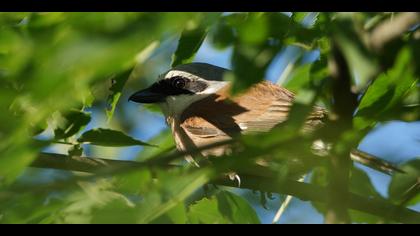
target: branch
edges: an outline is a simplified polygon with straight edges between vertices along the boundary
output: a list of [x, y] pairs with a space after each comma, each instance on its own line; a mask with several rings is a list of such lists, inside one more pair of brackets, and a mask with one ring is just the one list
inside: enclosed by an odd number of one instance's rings
[[[36, 161], [32, 163], [31, 167], [44, 168], [48, 168], [95, 173], [102, 173], [102, 169], [112, 169], [116, 172], [125, 169], [134, 169], [150, 167], [151, 163], [145, 163], [130, 161], [111, 160], [98, 158], [76, 157], [70, 157], [60, 154], [42, 153]], [[259, 177], [252, 175], [244, 175], [240, 174], [241, 178], [241, 188], [243, 188], [289, 195], [292, 195], [306, 201], [323, 202], [327, 201], [329, 193], [327, 188], [312, 184], [302, 183], [297, 181], [289, 180], [280, 182], [267, 177]], [[395, 221], [405, 223], [416, 223], [420, 222], [420, 213], [403, 207], [393, 205], [381, 199], [366, 198], [355, 194], [349, 193], [348, 202], [348, 207], [357, 210], [368, 213]], [[225, 178], [211, 182], [215, 184], [234, 187], [238, 187], [236, 183]], [[175, 167], [175, 166], [164, 165], [160, 164], [162, 168]], [[38, 185], [38, 189], [48, 189]], [[25, 188], [19, 190], [25, 191]]]
[[31, 167], [47, 168], [72, 171], [76, 171], [92, 173], [99, 173], [104, 171], [104, 169], [137, 168], [150, 167], [150, 163], [144, 163], [133, 161], [126, 161], [116, 160], [97, 158], [73, 156], [69, 156], [61, 154], [49, 153], [40, 153], [36, 159], [31, 165]]
[[[337, 116], [335, 124], [337, 127], [336, 131], [338, 136], [347, 130], [351, 129], [353, 114], [358, 104], [356, 94], [352, 93], [351, 88], [351, 73], [343, 54], [333, 39], [332, 54], [330, 59], [329, 57], [329, 69], [332, 79], [333, 109]], [[326, 223], [351, 223], [347, 209], [348, 197], [349, 174], [351, 162], [350, 157], [342, 152], [338, 152], [333, 150], [331, 156], [331, 160], [329, 168], [329, 190], [327, 212], [325, 220]], [[350, 154], [350, 149], [345, 151]]]
[[[325, 203], [327, 201], [329, 192], [328, 188], [312, 184], [304, 183], [298, 181], [286, 180], [281, 182], [277, 182], [270, 179], [252, 176], [241, 176], [241, 188], [245, 188], [267, 192], [279, 193], [280, 194], [292, 195], [304, 201], [309, 201]], [[413, 224], [420, 222], [420, 213], [410, 209], [394, 205], [389, 203], [383, 199], [363, 197], [352, 193], [348, 193], [348, 207], [352, 209], [389, 219], [397, 222]], [[232, 187], [237, 187], [233, 181], [225, 180], [219, 180], [214, 183]]]
[[372, 49], [378, 52], [385, 48], [386, 45], [406, 32], [412, 27], [420, 23], [420, 14], [416, 12], [404, 12], [406, 13], [401, 13], [377, 26], [372, 32], [370, 36], [370, 45]]

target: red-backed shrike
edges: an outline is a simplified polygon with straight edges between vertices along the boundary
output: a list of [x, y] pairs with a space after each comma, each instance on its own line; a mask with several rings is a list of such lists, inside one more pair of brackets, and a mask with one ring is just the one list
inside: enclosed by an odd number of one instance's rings
[[[156, 103], [160, 105], [173, 134], [178, 150], [187, 151], [213, 143], [231, 139], [234, 135], [250, 132], [261, 132], [268, 131], [276, 125], [286, 120], [295, 95], [286, 89], [267, 81], [256, 84], [244, 93], [231, 97], [229, 93], [230, 86], [229, 82], [223, 81], [223, 76], [229, 70], [205, 63], [191, 63], [177, 66], [160, 76], [159, 80], [148, 88], [134, 93], [128, 100], [140, 103]], [[322, 120], [326, 115], [326, 110], [316, 107], [308, 118], [304, 129], [310, 129], [322, 124]], [[205, 156], [210, 155], [221, 156], [227, 147], [220, 147], [201, 152]], [[362, 157], [352, 154], [353, 159], [363, 162]]]

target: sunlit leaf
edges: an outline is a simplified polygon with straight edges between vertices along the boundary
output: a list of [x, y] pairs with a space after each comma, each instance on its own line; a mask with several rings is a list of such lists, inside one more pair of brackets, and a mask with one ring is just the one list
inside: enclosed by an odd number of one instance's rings
[[227, 73], [224, 79], [233, 82], [232, 93], [236, 94], [244, 91], [254, 84], [259, 82], [263, 80], [265, 75], [265, 70], [273, 59], [275, 52], [270, 48], [263, 48], [244, 45], [238, 45], [234, 47], [232, 61], [233, 73]]
[[211, 199], [206, 198], [201, 200], [195, 204], [190, 207], [188, 213], [187, 213], [190, 223], [220, 224], [221, 223], [252, 224], [256, 224], [261, 223], [256, 213], [246, 200], [239, 196], [229, 192], [225, 191], [220, 191], [217, 195], [210, 198]]
[[128, 146], [141, 145], [152, 146], [152, 145], [130, 137], [120, 131], [113, 130], [109, 129], [100, 128], [94, 129], [84, 132], [78, 140], [78, 141], [82, 143], [88, 143], [93, 145], [106, 146], [115, 147]]
[[393, 177], [390, 184], [388, 189], [389, 197], [392, 201], [398, 204], [403, 203], [409, 205], [413, 205], [420, 202], [420, 159], [417, 158], [406, 163], [399, 167], [406, 173], [396, 173]]
[[169, 211], [183, 202], [186, 198], [200, 187], [207, 183], [212, 175], [212, 173], [208, 170], [203, 169], [189, 174], [182, 174], [182, 172], [174, 178], [173, 174], [161, 172], [158, 173], [159, 182], [157, 183], [160, 188], [156, 191], [148, 191], [142, 202], [138, 207], [139, 214], [137, 220], [138, 223], [146, 223], [151, 222]]
[[183, 31], [179, 40], [178, 47], [173, 56], [172, 67], [182, 64], [188, 63], [192, 61], [196, 53], [199, 49], [205, 38], [207, 34], [207, 29], [201, 25], [198, 25], [190, 29], [186, 29]]
[[132, 69], [133, 68], [130, 68], [117, 76], [111, 79], [111, 83], [112, 83], [110, 90], [111, 94], [108, 96], [107, 101], [107, 106], [106, 113], [108, 122], [111, 120], [115, 110], [117, 104], [121, 95], [122, 91], [123, 88], [131, 73]]
[[306, 12], [293, 12], [291, 18], [295, 21], [301, 23], [305, 17], [306, 17], [308, 13]]
[[89, 113], [81, 111], [75, 110], [71, 110], [63, 115], [58, 122], [57, 126], [54, 130], [55, 139], [63, 139], [72, 136], [77, 133], [82, 129], [89, 123], [91, 119], [91, 115]]
[[245, 21], [241, 24], [236, 27], [237, 29], [239, 39], [242, 43], [247, 44], [258, 44], [262, 43], [266, 40], [267, 40], [268, 29], [267, 18], [264, 14], [265, 13], [248, 13], [248, 15]]
[[[383, 199], [377, 192], [371, 181], [367, 174], [363, 171], [355, 167], [351, 169], [349, 184], [349, 191], [362, 196], [366, 196], [372, 198]], [[384, 220], [380, 217], [376, 216], [362, 212], [354, 210], [350, 210], [349, 213], [352, 221], [362, 223], [379, 223]], [[327, 170], [324, 166], [319, 168], [316, 168], [314, 172], [311, 177], [311, 182], [323, 186], [327, 186], [328, 182], [328, 175]], [[327, 213], [325, 204], [312, 202], [312, 204], [317, 210], [323, 214]]]
[[183, 203], [179, 203], [179, 204], [166, 212], [166, 213], [155, 220], [150, 223], [157, 224], [183, 224], [187, 223], [187, 218], [186, 209]]
[[73, 156], [82, 156], [83, 152], [83, 150], [82, 146], [77, 144], [78, 145], [73, 145], [68, 151], [68, 155]]
[[234, 31], [232, 27], [224, 22], [224, 21], [220, 22], [216, 26], [215, 30], [211, 32], [211, 41], [216, 48], [219, 49], [224, 49], [234, 43], [235, 39]]
[[308, 84], [310, 77], [311, 64], [306, 64], [302, 66], [300, 66], [295, 70], [293, 72], [290, 76], [289, 80], [285, 82], [284, 87], [285, 87], [291, 91], [296, 92], [303, 86]]
[[139, 154], [137, 159], [142, 160], [146, 160], [152, 157], [154, 157], [169, 151], [175, 150], [175, 144], [171, 131], [167, 129], [163, 131], [158, 135], [151, 139], [150, 140], [149, 142], [155, 144], [155, 143], [160, 145], [157, 147], [151, 147], [145, 146], [144, 148]]
[[359, 129], [363, 129], [374, 124], [386, 112], [394, 106], [408, 93], [410, 89], [414, 87], [417, 79], [413, 76], [414, 70], [412, 62], [412, 55], [408, 48], [405, 49], [401, 50], [397, 57], [394, 67], [385, 73], [383, 73], [371, 84], [360, 102], [354, 121], [355, 126]]
[[343, 17], [344, 19], [340, 18], [335, 21], [332, 28], [335, 32], [334, 37], [335, 41], [343, 52], [352, 74], [356, 82], [357, 88], [364, 88], [372, 77], [377, 73], [378, 69], [378, 64], [371, 52], [368, 51], [365, 46], [362, 42], [361, 36], [357, 34], [352, 23], [349, 19]]

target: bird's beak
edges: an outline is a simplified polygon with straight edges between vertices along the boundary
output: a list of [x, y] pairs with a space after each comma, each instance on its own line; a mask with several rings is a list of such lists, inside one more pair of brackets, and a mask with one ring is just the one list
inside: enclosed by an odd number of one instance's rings
[[139, 103], [157, 103], [162, 102], [164, 101], [166, 96], [163, 94], [155, 92], [152, 91], [150, 87], [149, 88], [142, 90], [139, 91], [133, 94], [129, 97], [129, 101], [131, 101]]

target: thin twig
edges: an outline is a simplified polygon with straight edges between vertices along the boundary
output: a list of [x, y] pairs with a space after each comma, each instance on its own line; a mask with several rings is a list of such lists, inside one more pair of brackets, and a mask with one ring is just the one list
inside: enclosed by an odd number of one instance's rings
[[[285, 199], [276, 213], [274, 218], [272, 222], [272, 224], [274, 224], [278, 223], [281, 217], [285, 211], [286, 209], [290, 204], [293, 197], [292, 195], [287, 195]], [[298, 181], [301, 182], [303, 182], [306, 176], [307, 175], [303, 175]]]

